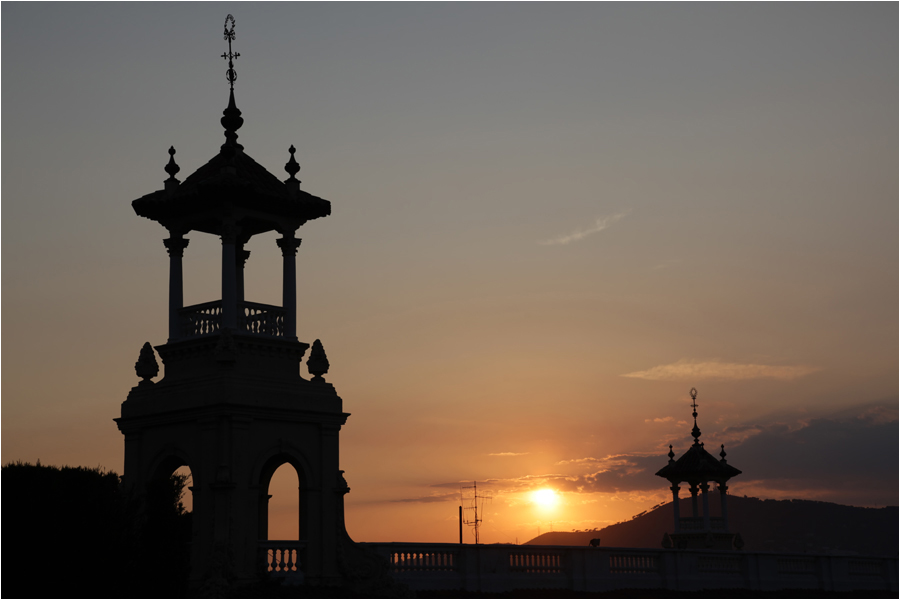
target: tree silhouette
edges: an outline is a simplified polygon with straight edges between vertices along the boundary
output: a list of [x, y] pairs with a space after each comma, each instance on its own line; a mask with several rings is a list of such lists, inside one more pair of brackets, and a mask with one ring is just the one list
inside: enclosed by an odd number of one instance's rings
[[181, 502], [186, 477], [177, 475], [151, 484], [144, 499], [129, 497], [122, 493], [118, 474], [98, 468], [48, 466], [16, 462], [2, 467], [3, 501], [3, 538], [6, 548], [3, 573], [3, 597], [109, 597], [184, 596], [189, 568], [187, 545], [190, 539], [190, 516]]

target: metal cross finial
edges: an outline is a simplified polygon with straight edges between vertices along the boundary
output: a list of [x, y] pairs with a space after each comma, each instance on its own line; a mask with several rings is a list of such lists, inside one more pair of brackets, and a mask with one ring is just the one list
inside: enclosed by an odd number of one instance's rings
[[694, 426], [692, 430], [692, 434], [694, 438], [694, 445], [703, 445], [699, 443], [699, 439], [701, 432], [698, 427], [696, 419], [698, 414], [696, 410], [698, 406], [696, 402], [697, 392], [696, 388], [691, 388], [690, 393], [692, 400], [692, 405], [693, 411], [692, 415], [694, 419]]
[[[226, 77], [230, 84], [230, 89], [233, 90], [234, 83], [236, 79], [236, 72], [233, 66], [233, 60], [239, 57], [240, 53], [233, 53], [231, 43], [237, 37], [234, 30], [235, 22], [234, 16], [228, 14], [225, 21], [224, 32], [224, 39], [228, 41], [228, 52], [221, 55], [223, 59], [228, 59], [228, 68], [226, 72]], [[232, 24], [229, 30], [229, 21]]]

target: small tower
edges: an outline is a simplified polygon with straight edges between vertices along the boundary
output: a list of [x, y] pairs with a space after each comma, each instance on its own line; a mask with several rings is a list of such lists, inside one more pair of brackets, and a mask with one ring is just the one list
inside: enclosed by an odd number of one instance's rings
[[[668, 454], [669, 463], [655, 474], [670, 481], [673, 495], [675, 533], [664, 535], [663, 547], [730, 550], [739, 549], [743, 545], [739, 535], [729, 532], [727, 513], [727, 481], [742, 472], [726, 463], [724, 445], [721, 446], [720, 459], [713, 457], [699, 440], [701, 432], [697, 424], [697, 389], [691, 388], [691, 393], [694, 423], [692, 434], [695, 443], [677, 460], [671, 446]], [[692, 502], [692, 517], [680, 517], [679, 486], [682, 482], [688, 483]], [[710, 517], [709, 482], [717, 483], [720, 494], [721, 517]], [[702, 499], [702, 516], [698, 506], [698, 491]]]
[[[229, 14], [226, 23], [229, 97], [221, 122], [226, 140], [208, 162], [179, 182], [174, 148], [170, 148], [164, 188], [132, 201], [136, 214], [161, 224], [169, 233], [164, 243], [169, 256], [168, 342], [156, 346], [164, 368], [164, 378], [153, 383], [158, 370], [151, 345], [145, 344], [135, 369], [142, 381], [131, 390], [116, 421], [125, 438], [124, 487], [140, 499], [150, 482], [169, 477], [179, 466], [189, 466], [193, 480], [193, 528], [190, 581], [195, 587], [208, 582], [247, 583], [268, 572], [302, 578], [309, 584], [327, 584], [339, 581], [354, 550], [344, 528], [343, 497], [349, 490], [339, 465], [339, 432], [349, 415], [342, 410], [342, 400], [324, 377], [329, 367], [322, 344], [316, 339], [316, 357], [308, 366], [314, 378], [301, 377], [300, 365], [309, 344], [298, 341], [295, 260], [300, 241], [295, 235], [300, 225], [331, 214], [330, 202], [299, 189], [294, 147], [290, 147], [286, 181], [281, 181], [250, 157], [236, 140], [243, 121], [234, 96], [234, 18]], [[221, 239], [221, 297], [194, 306], [183, 306], [182, 259], [190, 231]], [[283, 264], [283, 306], [265, 305], [245, 298], [243, 271], [249, 254], [243, 247], [255, 235], [276, 231]], [[268, 485], [276, 469], [287, 462], [296, 470], [299, 482], [299, 539], [283, 542], [267, 540]]]

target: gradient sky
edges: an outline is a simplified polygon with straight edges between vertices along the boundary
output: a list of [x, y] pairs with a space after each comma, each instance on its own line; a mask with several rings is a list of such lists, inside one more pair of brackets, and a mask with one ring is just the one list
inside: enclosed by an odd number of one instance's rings
[[[343, 4], [2, 4], [2, 344], [2, 459], [122, 469], [123, 439], [112, 420], [137, 378], [132, 369], [142, 343], [166, 342], [168, 261], [160, 225], [134, 215], [131, 200], [163, 187], [168, 146], [175, 145], [182, 180], [216, 153], [224, 138], [218, 121], [227, 101], [222, 24], [229, 11], [237, 20], [236, 100], [246, 122], [239, 135], [246, 152], [280, 178], [293, 143], [304, 189], [332, 201], [332, 216], [305, 224], [298, 259], [299, 337], [308, 342], [321, 337], [332, 366], [329, 375], [351, 416], [341, 434], [341, 463], [352, 491], [347, 498], [347, 528], [357, 541], [455, 541], [460, 483], [477, 479], [491, 497], [481, 534], [484, 542], [526, 541], [541, 531], [603, 527], [667, 499], [667, 483], [652, 474], [665, 464], [669, 443], [681, 454], [690, 444], [690, 387], [697, 386], [702, 439], [716, 447], [725, 442], [730, 463], [742, 470], [731, 492], [770, 498], [810, 498], [866, 506], [898, 503], [898, 4]], [[191, 304], [219, 298], [219, 241], [195, 232], [185, 255], [185, 302]], [[281, 304], [281, 255], [270, 235], [252, 239], [246, 276], [247, 300]], [[280, 470], [273, 485], [274, 537], [290, 539], [288, 477]], [[530, 490], [556, 489], [555, 508], [532, 503]]]

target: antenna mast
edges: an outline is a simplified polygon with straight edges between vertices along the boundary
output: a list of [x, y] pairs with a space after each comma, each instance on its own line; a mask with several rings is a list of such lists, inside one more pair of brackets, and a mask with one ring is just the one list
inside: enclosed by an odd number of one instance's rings
[[[484, 508], [484, 500], [489, 500], [493, 497], [487, 496], [479, 495], [477, 491], [477, 481], [473, 481], [473, 486], [461, 486], [461, 496], [463, 511], [463, 524], [473, 526], [475, 537], [475, 545], [479, 544], [479, 534], [480, 524], [483, 520]], [[464, 490], [472, 490], [472, 498], [465, 497]], [[471, 512], [471, 517], [465, 514], [467, 511]], [[482, 516], [479, 516], [480, 509]]]

